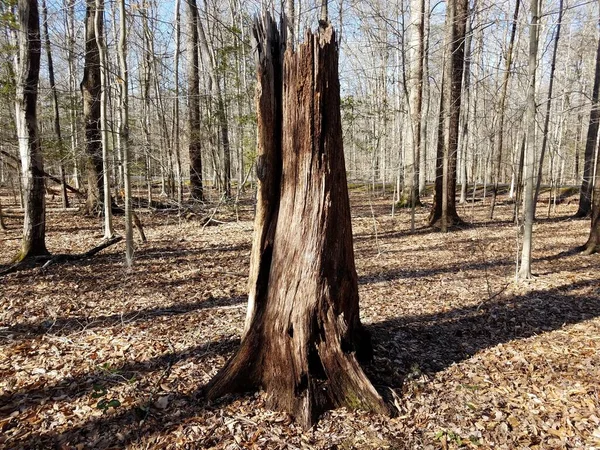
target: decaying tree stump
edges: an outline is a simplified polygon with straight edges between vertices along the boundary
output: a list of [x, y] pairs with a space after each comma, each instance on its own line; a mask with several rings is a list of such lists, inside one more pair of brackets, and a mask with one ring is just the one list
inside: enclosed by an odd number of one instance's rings
[[271, 408], [287, 411], [306, 427], [312, 425], [324, 410], [344, 406], [386, 413], [389, 409], [363, 372], [358, 361], [371, 357], [371, 343], [359, 320], [357, 277], [355, 269], [349, 203], [342, 140], [337, 46], [332, 26], [321, 27], [317, 34], [307, 33], [306, 40], [295, 52], [288, 48], [284, 54], [285, 38], [268, 15], [255, 21], [254, 32], [258, 77], [257, 97], [258, 123], [258, 153], [257, 170], [259, 181], [258, 201], [250, 273], [250, 298], [245, 332], [239, 349], [208, 385], [206, 391], [208, 398], [216, 398], [228, 392], [265, 388]]

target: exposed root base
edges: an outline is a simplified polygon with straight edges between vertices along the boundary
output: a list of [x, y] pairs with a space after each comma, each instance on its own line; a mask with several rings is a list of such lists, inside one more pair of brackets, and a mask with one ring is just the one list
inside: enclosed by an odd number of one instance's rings
[[600, 252], [600, 244], [597, 244], [589, 243], [583, 246], [582, 245], [581, 251], [582, 255], [584, 255], [588, 256]]
[[[458, 215], [448, 217], [447, 230], [456, 229], [460, 229], [469, 225], [461, 219]], [[442, 229], [441, 222], [441, 218], [432, 218], [429, 222], [429, 226], [440, 230]]]
[[[396, 201], [395, 207], [399, 209], [408, 209], [412, 208], [412, 203], [410, 199], [401, 198], [397, 203]], [[423, 207], [423, 203], [419, 200], [421, 199], [416, 199], [414, 207], [416, 208], [419, 207]]]
[[[312, 348], [303, 364], [307, 369], [299, 379], [294, 378], [293, 370], [289, 366], [289, 360], [282, 360], [273, 354], [265, 354], [259, 350], [257, 335], [246, 337], [235, 354], [205, 388], [204, 393], [207, 399], [214, 400], [226, 394], [247, 392], [263, 388], [267, 394], [267, 405], [270, 409], [285, 411], [292, 415], [304, 428], [310, 428], [324, 412], [334, 408], [345, 407], [352, 409], [361, 409], [389, 415], [392, 411], [372, 385], [361, 368], [354, 351], [347, 352], [342, 349], [340, 340], [333, 337], [306, 344], [306, 348]], [[363, 357], [370, 356], [370, 340], [362, 342], [369, 351], [362, 349]], [[356, 334], [362, 338], [367, 340], [368, 332]], [[324, 328], [333, 331], [328, 325]]]

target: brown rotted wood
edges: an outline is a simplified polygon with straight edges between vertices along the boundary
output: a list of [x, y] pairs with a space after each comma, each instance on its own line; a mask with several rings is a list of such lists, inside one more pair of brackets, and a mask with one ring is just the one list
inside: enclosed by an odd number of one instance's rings
[[[271, 408], [289, 411], [303, 426], [311, 426], [326, 409], [345, 406], [387, 413], [388, 408], [365, 375], [357, 358], [370, 355], [370, 341], [359, 320], [357, 277], [354, 262], [352, 234], [342, 140], [337, 46], [333, 29], [329, 25], [316, 35], [307, 33], [306, 42], [298, 47], [297, 52], [287, 49], [284, 55], [282, 105], [279, 109], [277, 86], [271, 90], [269, 73], [278, 71], [277, 57], [282, 40], [273, 39], [274, 22], [264, 19], [255, 29], [260, 64], [257, 101], [259, 113], [259, 166], [260, 189], [253, 249], [250, 292], [251, 303], [244, 336], [239, 350], [207, 387], [208, 398], [214, 398], [233, 390], [246, 390], [256, 387], [265, 388]], [[281, 146], [278, 140], [278, 117], [282, 117]], [[281, 163], [276, 157], [281, 150]]]

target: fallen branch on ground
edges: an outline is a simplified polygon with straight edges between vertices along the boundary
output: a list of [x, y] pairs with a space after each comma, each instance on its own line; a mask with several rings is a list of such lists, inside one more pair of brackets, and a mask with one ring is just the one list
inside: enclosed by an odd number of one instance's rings
[[124, 238], [121, 236], [116, 236], [103, 241], [99, 244], [86, 252], [78, 254], [67, 254], [45, 255], [33, 257], [17, 263], [10, 266], [6, 269], [0, 272], [0, 277], [23, 269], [36, 267], [38, 264], [43, 263], [42, 269], [44, 269], [53, 264], [58, 263], [81, 260], [93, 257], [98, 253], [107, 248], [121, 241]]

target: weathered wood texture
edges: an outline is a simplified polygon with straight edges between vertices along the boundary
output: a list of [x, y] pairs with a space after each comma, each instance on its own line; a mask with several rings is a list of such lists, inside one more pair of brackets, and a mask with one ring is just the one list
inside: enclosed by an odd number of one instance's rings
[[257, 101], [259, 122], [258, 170], [260, 182], [250, 281], [250, 304], [245, 333], [238, 351], [207, 387], [208, 398], [214, 398], [230, 391], [241, 391], [262, 387], [267, 393], [270, 407], [290, 412], [304, 426], [311, 426], [324, 410], [341, 406], [387, 412], [387, 407], [360, 367], [359, 360], [371, 357], [370, 341], [359, 320], [357, 277], [354, 262], [351, 224], [341, 131], [337, 46], [333, 29], [329, 25], [314, 35], [310, 33], [296, 51], [287, 48], [281, 68], [281, 49], [286, 37], [280, 35], [271, 19], [266, 17], [255, 24], [258, 73]]

